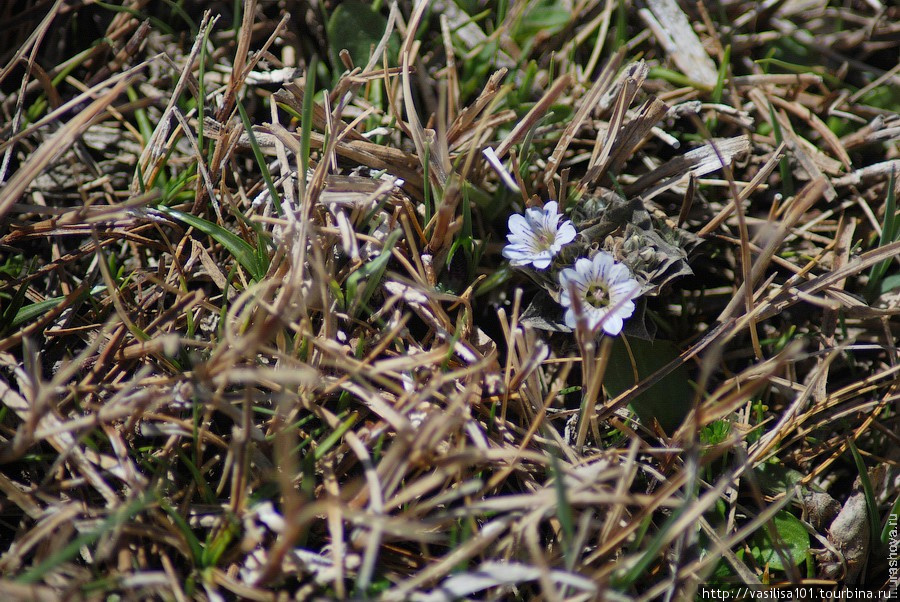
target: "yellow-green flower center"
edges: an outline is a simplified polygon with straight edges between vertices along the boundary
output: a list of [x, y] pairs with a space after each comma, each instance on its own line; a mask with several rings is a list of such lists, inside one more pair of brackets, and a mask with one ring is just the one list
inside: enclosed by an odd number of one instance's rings
[[540, 251], [544, 251], [550, 249], [552, 245], [554, 237], [546, 230], [540, 229], [536, 234], [535, 238], [536, 242], [537, 249]]
[[588, 303], [594, 307], [599, 308], [607, 307], [610, 303], [610, 299], [609, 290], [605, 283], [591, 283], [586, 291], [585, 298]]

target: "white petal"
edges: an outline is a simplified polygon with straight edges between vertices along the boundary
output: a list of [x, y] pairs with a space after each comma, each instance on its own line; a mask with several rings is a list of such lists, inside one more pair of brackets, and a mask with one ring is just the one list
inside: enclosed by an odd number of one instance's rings
[[549, 257], [543, 257], [541, 258], [535, 258], [532, 262], [535, 268], [540, 269], [545, 269], [550, 266], [551, 260]]
[[540, 209], [534, 208], [526, 208], [525, 218], [533, 225], [542, 223], [543, 219], [543, 213]]
[[592, 266], [592, 270], [596, 277], [606, 282], [610, 280], [609, 276], [610, 272], [616, 265], [615, 261], [610, 254], [601, 251], [594, 256]]
[[569, 283], [575, 280], [580, 280], [582, 275], [571, 268], [567, 268], [560, 271], [559, 274], [559, 282], [563, 288], [567, 288]]
[[594, 330], [602, 323], [606, 316], [607, 312], [603, 310], [593, 309], [587, 312], [588, 323], [591, 329]]
[[531, 233], [531, 229], [525, 217], [520, 214], [514, 214], [509, 217], [508, 223], [508, 227], [511, 233], [522, 235]]
[[556, 237], [556, 242], [560, 247], [573, 241], [577, 235], [575, 228], [570, 221], [563, 222], [558, 231]]
[[570, 308], [565, 313], [565, 322], [568, 327], [572, 328], [576, 328], [576, 320], [574, 310]]
[[591, 260], [584, 258], [579, 258], [575, 264], [575, 270], [582, 276], [586, 279], [588, 276], [592, 274], [592, 264]]
[[635, 309], [635, 304], [630, 300], [617, 306], [617, 308], [614, 313], [622, 318], [627, 318], [632, 316]]
[[622, 331], [623, 325], [623, 318], [615, 314], [611, 314], [604, 320], [602, 327], [607, 334], [614, 336], [618, 335]]
[[503, 248], [503, 256], [512, 259], [527, 259], [529, 260], [536, 254], [531, 251], [515, 245], [511, 245]]
[[513, 266], [526, 266], [530, 264], [533, 260], [533, 255], [529, 254], [520, 254], [518, 255], [509, 257], [510, 264]]
[[558, 203], [555, 201], [550, 201], [543, 205], [543, 213], [551, 215], [558, 215]]
[[511, 246], [515, 246], [524, 249], [532, 249], [536, 248], [536, 241], [533, 236], [523, 235], [511, 235], [507, 238]]
[[631, 280], [631, 273], [625, 265], [618, 263], [608, 269], [608, 276], [611, 283], [618, 283], [624, 281]]
[[573, 269], [565, 269], [560, 275], [560, 282], [563, 290], [568, 293], [570, 287], [574, 287], [577, 294], [583, 294], [588, 287], [588, 281], [584, 275]]
[[636, 281], [629, 279], [628, 281], [620, 282], [611, 285], [609, 288], [611, 298], [616, 299], [626, 298], [631, 299], [635, 297], [639, 289]]

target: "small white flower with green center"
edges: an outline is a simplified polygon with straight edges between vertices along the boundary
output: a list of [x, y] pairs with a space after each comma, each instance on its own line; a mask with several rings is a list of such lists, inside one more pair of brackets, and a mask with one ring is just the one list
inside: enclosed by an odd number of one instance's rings
[[525, 215], [515, 214], [511, 215], [508, 221], [509, 232], [507, 239], [509, 243], [502, 251], [503, 256], [510, 260], [511, 266], [523, 266], [531, 264], [537, 269], [545, 269], [549, 267], [553, 258], [565, 244], [572, 242], [577, 235], [573, 223], [558, 213], [558, 204], [552, 201], [545, 204], [543, 209], [532, 208], [526, 209]]
[[[581, 258], [576, 261], [574, 268], [563, 269], [558, 276], [561, 287], [560, 304], [567, 308], [564, 320], [569, 327], [574, 328], [581, 317], [591, 330], [596, 330], [600, 326], [608, 335], [616, 336], [622, 331], [624, 320], [632, 316], [636, 307], [632, 300], [639, 295], [640, 287], [626, 266], [615, 261], [611, 254], [601, 251], [591, 259]], [[577, 295], [580, 308], [578, 315], [572, 298], [572, 294]]]

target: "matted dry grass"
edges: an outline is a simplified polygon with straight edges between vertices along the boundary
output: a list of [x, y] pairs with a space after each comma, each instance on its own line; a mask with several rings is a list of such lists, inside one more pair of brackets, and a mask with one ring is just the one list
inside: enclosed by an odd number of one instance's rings
[[[293, 4], [245, 1], [238, 16], [134, 0], [122, 4], [25, 2], [3, 8], [0, 114], [0, 592], [21, 599], [505, 599], [692, 599], [701, 583], [889, 585], [885, 526], [898, 504], [898, 223], [895, 217], [900, 116], [898, 9], [877, 2], [688, 3], [512, 2], [498, 6], [446, 1], [388, 6]], [[540, 285], [500, 257], [508, 215], [555, 198], [599, 245], [647, 263], [648, 294], [627, 336], [630, 345], [559, 330]], [[597, 202], [629, 202], [660, 243], [629, 250], [626, 222], [586, 213]]]

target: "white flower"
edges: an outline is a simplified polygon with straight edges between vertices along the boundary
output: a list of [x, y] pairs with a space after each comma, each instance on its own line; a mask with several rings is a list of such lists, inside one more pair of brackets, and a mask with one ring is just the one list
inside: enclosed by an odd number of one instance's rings
[[[640, 287], [626, 266], [615, 261], [611, 254], [601, 251], [594, 256], [593, 260], [582, 258], [577, 260], [573, 269], [567, 268], [561, 271], [559, 277], [561, 288], [560, 304], [567, 308], [565, 315], [565, 323], [572, 328], [576, 328], [577, 318], [582, 317], [591, 330], [595, 330], [599, 325], [609, 335], [618, 335], [622, 330], [624, 320], [633, 314], [635, 306], [632, 300], [639, 295]], [[577, 295], [581, 313], [577, 316], [571, 294]]]
[[523, 266], [531, 264], [538, 269], [546, 269], [550, 264], [552, 259], [564, 245], [573, 241], [577, 234], [571, 221], [565, 219], [560, 223], [562, 215], [557, 212], [557, 202], [547, 202], [542, 209], [532, 208], [527, 209], [525, 215], [515, 214], [511, 215], [508, 221], [509, 233], [507, 237], [509, 244], [502, 251], [503, 256], [507, 258], [513, 266]]

